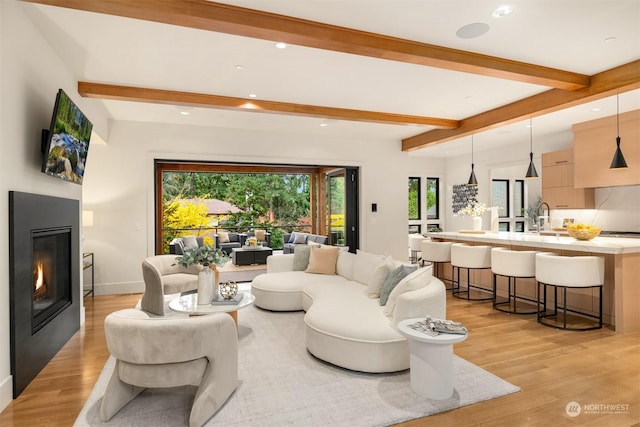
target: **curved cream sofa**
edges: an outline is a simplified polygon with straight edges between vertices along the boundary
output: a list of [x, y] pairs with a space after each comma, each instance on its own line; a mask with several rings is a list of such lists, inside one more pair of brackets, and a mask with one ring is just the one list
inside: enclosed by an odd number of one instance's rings
[[305, 343], [308, 351], [318, 358], [338, 366], [357, 371], [376, 373], [401, 371], [409, 368], [409, 352], [406, 338], [397, 331], [396, 326], [399, 321], [408, 318], [429, 316], [446, 319], [446, 292], [444, 284], [432, 275], [430, 266], [420, 269], [403, 279], [389, 295], [389, 300], [385, 306], [381, 306], [379, 298], [375, 296], [375, 282], [381, 279], [376, 275], [381, 264], [386, 262], [390, 270], [403, 263], [376, 255], [360, 252], [356, 255], [348, 252], [339, 252], [335, 275], [305, 273], [304, 271], [294, 271], [294, 254], [270, 256], [267, 260], [267, 273], [257, 276], [252, 283], [252, 292], [255, 296], [255, 306], [274, 311], [305, 311]]

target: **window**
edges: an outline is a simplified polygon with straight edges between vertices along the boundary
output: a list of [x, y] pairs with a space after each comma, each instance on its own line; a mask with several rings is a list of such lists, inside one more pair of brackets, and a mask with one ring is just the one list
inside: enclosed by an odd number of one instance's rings
[[509, 205], [509, 181], [502, 179], [493, 179], [492, 182], [492, 206], [498, 207], [499, 217], [503, 218], [507, 218], [510, 216]]
[[426, 204], [427, 218], [428, 220], [435, 219], [439, 219], [439, 205], [440, 207], [439, 198], [439, 178], [427, 178], [426, 183]]
[[510, 231], [510, 222], [499, 222], [499, 231], [503, 231], [505, 232]]
[[410, 177], [408, 183], [408, 188], [409, 220], [419, 220], [421, 216], [420, 213], [421, 204], [420, 195], [420, 178], [416, 177]]
[[524, 180], [515, 180], [514, 187], [514, 217], [524, 217], [525, 208], [524, 193]]
[[408, 233], [411, 234], [421, 234], [421, 225], [417, 224], [413, 224], [415, 225], [409, 225], [408, 228]]

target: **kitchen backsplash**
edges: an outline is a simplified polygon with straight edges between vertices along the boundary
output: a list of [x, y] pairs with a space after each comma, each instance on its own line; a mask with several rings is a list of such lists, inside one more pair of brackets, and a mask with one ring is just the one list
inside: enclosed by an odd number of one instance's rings
[[576, 210], [551, 210], [551, 223], [561, 223], [562, 218], [574, 218], [575, 222], [595, 225], [606, 231], [621, 231], [640, 232], [640, 185], [628, 186], [601, 188], [595, 189], [595, 203], [596, 209]]

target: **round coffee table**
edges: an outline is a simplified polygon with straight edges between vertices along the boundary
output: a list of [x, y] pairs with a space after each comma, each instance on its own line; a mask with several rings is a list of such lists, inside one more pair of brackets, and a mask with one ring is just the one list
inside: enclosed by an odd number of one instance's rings
[[233, 318], [237, 327], [237, 310], [244, 308], [252, 304], [256, 297], [250, 293], [242, 292], [243, 297], [238, 304], [213, 304], [197, 305], [197, 293], [193, 293], [181, 296], [170, 301], [169, 306], [172, 310], [179, 312], [187, 313], [190, 315], [206, 315], [214, 313], [226, 312]]
[[410, 381], [412, 390], [421, 396], [431, 399], [446, 399], [452, 396], [453, 392], [453, 344], [463, 341], [467, 338], [467, 334], [451, 334], [441, 333], [434, 337], [413, 329], [408, 326], [424, 319], [425, 318], [413, 318], [401, 321], [397, 325], [399, 332], [407, 338], [410, 352]]

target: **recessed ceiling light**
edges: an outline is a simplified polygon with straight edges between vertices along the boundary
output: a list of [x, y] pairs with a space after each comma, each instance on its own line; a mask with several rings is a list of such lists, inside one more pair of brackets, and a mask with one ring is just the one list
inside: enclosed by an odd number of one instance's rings
[[594, 112], [598, 112], [602, 109], [599, 107], [594, 107], [589, 111]]
[[280, 49], [285, 49], [287, 47], [286, 43], [280, 42], [278, 43], [276, 43], [276, 47]]
[[180, 111], [180, 115], [186, 116], [190, 115], [190, 112], [186, 111]]
[[488, 32], [490, 28], [488, 24], [484, 23], [473, 23], [464, 26], [459, 29], [455, 34], [460, 38], [465, 39], [469, 39], [478, 37]]
[[502, 17], [507, 16], [513, 13], [515, 6], [509, 5], [502, 5], [494, 10], [491, 15], [498, 18]]
[[618, 39], [615, 37], [608, 37], [604, 39], [604, 42], [607, 43], [611, 43], [616, 41]]
[[234, 68], [237, 70], [242, 70], [245, 68], [242, 65], [238, 64], [237, 66], [236, 64]]
[[250, 96], [248, 97], [252, 98], [256, 98], [257, 96], [256, 94], [252, 93], [248, 95]]

